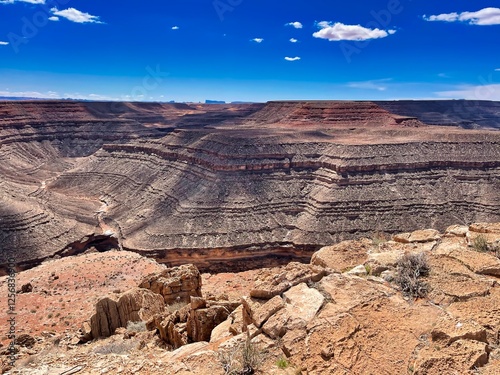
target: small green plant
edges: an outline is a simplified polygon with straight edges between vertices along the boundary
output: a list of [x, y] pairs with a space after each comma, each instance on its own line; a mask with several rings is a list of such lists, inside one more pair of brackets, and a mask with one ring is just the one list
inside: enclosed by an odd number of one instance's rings
[[396, 284], [399, 286], [403, 294], [404, 295], [411, 298], [425, 297], [428, 292], [428, 285], [419, 278], [429, 275], [430, 267], [428, 263], [426, 255], [423, 253], [416, 253], [406, 254], [398, 260], [396, 268], [397, 268], [397, 275], [395, 279]]
[[277, 361], [276, 366], [281, 369], [286, 369], [290, 364], [288, 360], [286, 358], [282, 357]]
[[366, 265], [364, 266], [366, 271], [368, 275], [371, 275], [372, 269], [373, 268], [369, 265]]
[[487, 252], [489, 249], [487, 238], [483, 235], [479, 235], [472, 240], [472, 246], [476, 251], [481, 252]]

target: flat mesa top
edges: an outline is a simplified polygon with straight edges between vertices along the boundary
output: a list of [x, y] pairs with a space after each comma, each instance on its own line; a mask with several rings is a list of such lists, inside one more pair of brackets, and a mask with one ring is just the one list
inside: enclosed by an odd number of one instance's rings
[[167, 137], [174, 132], [197, 132], [218, 137], [220, 142], [261, 143], [320, 142], [357, 145], [416, 142], [498, 142], [500, 138], [500, 102], [456, 100], [355, 101], [299, 100], [271, 101], [266, 103], [224, 104], [169, 103], [147, 102], [109, 102], [39, 100], [35, 101], [0, 101], [0, 135], [4, 136], [20, 126], [28, 128], [37, 124], [48, 128], [55, 125], [69, 127], [81, 122], [92, 123], [111, 122], [118, 131], [127, 127], [137, 133], [139, 138], [144, 134], [152, 135], [156, 132], [156, 137]]

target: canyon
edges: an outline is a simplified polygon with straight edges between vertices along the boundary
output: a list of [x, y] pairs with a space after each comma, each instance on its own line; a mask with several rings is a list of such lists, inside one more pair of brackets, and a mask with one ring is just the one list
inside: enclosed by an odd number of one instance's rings
[[250, 104], [140, 103], [50, 101], [0, 102], [0, 268], [5, 269], [9, 259], [14, 257], [18, 270], [29, 269], [46, 260], [78, 254], [94, 248], [102, 252], [114, 248], [136, 252], [170, 266], [193, 263], [203, 272], [241, 271], [272, 265], [283, 265], [294, 259], [306, 263], [318, 248], [343, 240], [372, 236], [378, 232], [394, 233], [426, 228], [441, 230], [454, 223], [500, 222], [500, 102], [458, 101], [343, 102], [339, 101], [287, 101]]

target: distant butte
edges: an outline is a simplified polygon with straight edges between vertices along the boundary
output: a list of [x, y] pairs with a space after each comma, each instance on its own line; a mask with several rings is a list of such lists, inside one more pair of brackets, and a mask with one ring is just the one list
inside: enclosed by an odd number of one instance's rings
[[401, 232], [427, 227], [443, 230], [449, 223], [500, 222], [500, 102], [476, 101], [403, 101], [385, 102], [287, 101], [262, 104], [203, 104], [37, 101], [10, 102], [4, 100], [0, 105], [0, 264], [3, 268], [12, 255], [20, 268], [29, 268], [50, 257], [76, 254], [93, 247], [98, 249], [121, 248], [153, 257], [169, 265], [192, 262], [205, 271], [241, 270], [287, 262], [292, 259], [305, 260], [318, 248], [345, 239], [368, 236], [377, 231]]

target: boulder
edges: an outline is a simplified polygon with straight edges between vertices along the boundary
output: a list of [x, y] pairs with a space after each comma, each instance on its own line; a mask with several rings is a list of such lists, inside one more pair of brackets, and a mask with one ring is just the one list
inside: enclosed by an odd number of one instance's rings
[[204, 341], [209, 341], [213, 329], [218, 325], [226, 320], [231, 312], [225, 307], [216, 305], [211, 307], [194, 310], [191, 310], [187, 321], [187, 332], [189, 340], [193, 342]]
[[465, 225], [451, 225], [445, 230], [445, 234], [461, 237], [465, 237], [469, 229], [469, 227]]
[[316, 315], [322, 306], [326, 298], [317, 290], [309, 287], [304, 283], [301, 283], [284, 293], [285, 307], [289, 314], [289, 318], [286, 327], [289, 329], [294, 329], [298, 327], [306, 326]]
[[447, 318], [445, 319], [441, 319], [431, 331], [431, 337], [433, 342], [437, 342], [444, 346], [448, 346], [454, 342], [460, 340], [472, 340], [487, 343], [486, 329], [474, 321], [462, 322], [452, 319]]
[[285, 306], [283, 299], [279, 296], [275, 296], [262, 305], [254, 311], [252, 315], [253, 321], [256, 327], [260, 328], [270, 317]]
[[475, 223], [470, 225], [468, 229], [472, 232], [483, 233], [493, 233], [500, 234], [500, 223]]
[[422, 243], [436, 241], [440, 240], [441, 238], [439, 231], [432, 229], [427, 229], [423, 230], [419, 230], [409, 233], [403, 233], [394, 235], [393, 238], [394, 241], [402, 243]]
[[215, 327], [212, 331], [210, 337], [210, 342], [216, 342], [226, 337], [232, 336], [232, 334], [230, 331], [231, 323], [231, 319], [229, 316], [228, 319], [227, 319]]
[[350, 275], [361, 276], [367, 276], [367, 271], [364, 265], [359, 265], [357, 266], [346, 272], [346, 273]]
[[457, 340], [447, 347], [443, 347], [432, 345], [421, 350], [415, 363], [414, 370], [414, 375], [462, 374], [466, 374], [476, 368], [484, 366], [488, 361], [488, 345], [483, 342], [468, 340]]
[[22, 285], [21, 289], [21, 293], [31, 293], [33, 291], [33, 287], [31, 283], [27, 283], [27, 284]]
[[228, 319], [231, 321], [231, 326], [230, 324], [229, 330], [233, 335], [237, 335], [241, 334], [244, 330], [245, 324], [244, 326], [243, 315], [243, 309], [244, 311], [243, 305], [239, 305], [230, 315]]
[[311, 260], [311, 264], [341, 272], [346, 269], [354, 267], [357, 265], [365, 262], [367, 256], [367, 252], [373, 247], [373, 242], [368, 239], [362, 239], [360, 240], [355, 240], [343, 241], [332, 246], [327, 246], [322, 248], [313, 254]]
[[368, 256], [367, 264], [369, 264], [374, 275], [378, 275], [385, 271], [395, 268], [398, 261], [404, 254], [404, 250], [397, 250], [393, 251], [388, 251], [376, 253], [370, 253]]
[[193, 354], [201, 352], [205, 350], [209, 344], [208, 342], [197, 342], [195, 343], [191, 343], [177, 349], [173, 351], [168, 353], [165, 358], [171, 361], [180, 361]]
[[171, 346], [175, 349], [187, 344], [188, 342], [188, 336], [186, 330], [186, 321], [180, 312], [177, 311], [167, 316], [157, 315], [154, 320], [155, 326], [158, 330], [160, 338], [166, 343]]
[[306, 336], [307, 338], [307, 333], [305, 329], [298, 329], [296, 330], [291, 330], [286, 332], [282, 339], [283, 345], [282, 343], [282, 347], [283, 353], [287, 356], [285, 357], [290, 357], [297, 354], [301, 351], [301, 348], [305, 346]]
[[118, 296], [114, 295], [110, 297], [106, 297], [98, 301], [96, 305], [96, 311], [90, 320], [92, 338], [107, 337], [111, 336], [118, 327], [126, 327], [128, 322], [147, 321], [156, 314], [161, 313], [165, 307], [165, 305], [161, 296], [149, 290], [141, 288], [134, 288]]
[[282, 298], [278, 295], [268, 300], [259, 299], [248, 297], [246, 296], [242, 297], [242, 305], [244, 308], [243, 321], [245, 325], [255, 324], [259, 329], [267, 319], [279, 310], [284, 307], [284, 302]]
[[163, 296], [165, 303], [168, 304], [175, 302], [190, 302], [190, 296], [201, 297], [201, 290], [202, 282], [200, 272], [194, 265], [189, 264], [166, 269], [159, 273], [149, 275], [140, 283], [139, 287], [148, 289]]
[[270, 299], [275, 296], [279, 295], [296, 285], [309, 281], [317, 282], [323, 278], [328, 273], [325, 269], [321, 267], [313, 265], [309, 265], [296, 262], [292, 262], [282, 268], [275, 268], [262, 270], [257, 276], [257, 280], [254, 288], [250, 292], [251, 297], [263, 299]]
[[15, 343], [21, 347], [30, 348], [31, 348], [35, 345], [36, 341], [31, 335], [27, 334], [20, 334], [16, 339]]
[[277, 339], [284, 336], [286, 334], [286, 330], [287, 324], [290, 318], [289, 310], [285, 309], [281, 309], [267, 320], [262, 327], [262, 331], [268, 336], [273, 339]]
[[92, 340], [92, 331], [91, 326], [89, 322], [84, 322], [80, 330], [81, 331], [81, 335], [80, 339], [82, 342], [86, 342]]
[[500, 259], [491, 254], [478, 252], [477, 251], [464, 249], [455, 249], [448, 252], [447, 256], [451, 257], [457, 260], [464, 265], [469, 269], [475, 273], [480, 274], [493, 276], [500, 277]]
[[191, 309], [195, 310], [199, 308], [205, 308], [207, 304], [206, 300], [200, 297], [198, 297], [190, 296], [190, 301]]
[[387, 282], [391, 282], [394, 281], [397, 275], [396, 271], [392, 270], [387, 270], [382, 272], [381, 271], [380, 277]]

